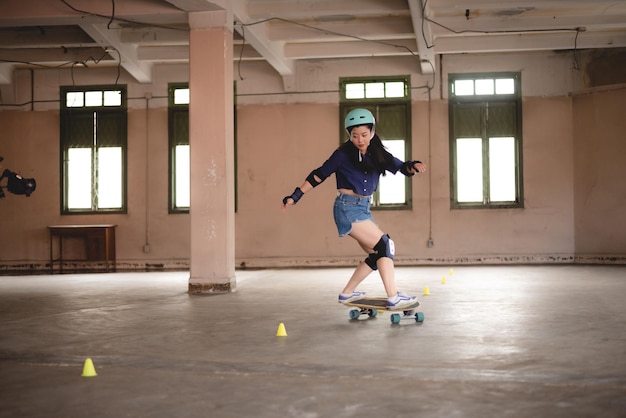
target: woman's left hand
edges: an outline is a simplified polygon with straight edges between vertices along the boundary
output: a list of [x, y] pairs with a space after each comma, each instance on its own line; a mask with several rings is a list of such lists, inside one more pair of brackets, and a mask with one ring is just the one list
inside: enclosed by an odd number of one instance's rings
[[425, 164], [420, 162], [416, 162], [413, 166], [412, 169], [414, 173], [422, 173], [426, 171], [426, 166]]

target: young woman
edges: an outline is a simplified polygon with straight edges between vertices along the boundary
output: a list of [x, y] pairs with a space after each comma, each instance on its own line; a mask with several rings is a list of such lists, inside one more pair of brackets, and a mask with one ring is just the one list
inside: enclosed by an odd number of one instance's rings
[[416, 172], [425, 172], [426, 166], [419, 161], [402, 162], [387, 151], [375, 131], [375, 119], [371, 112], [365, 109], [354, 109], [345, 118], [345, 127], [350, 139], [339, 147], [322, 166], [312, 171], [301, 186], [296, 188], [293, 193], [283, 199], [283, 209], [298, 202], [303, 195], [321, 183], [335, 172], [338, 192], [334, 205], [334, 217], [340, 238], [347, 235], [355, 239], [368, 255], [366, 259], [359, 264], [339, 296], [339, 302], [344, 303], [364, 297], [365, 293], [356, 290], [357, 286], [374, 270], [378, 270], [388, 297], [387, 308], [399, 310], [414, 303], [416, 298], [398, 291], [395, 281], [393, 260], [395, 251], [394, 244], [389, 235], [384, 233], [374, 222], [370, 211], [371, 195], [376, 191], [380, 177], [387, 171], [394, 173], [399, 171], [406, 176], [413, 176]]

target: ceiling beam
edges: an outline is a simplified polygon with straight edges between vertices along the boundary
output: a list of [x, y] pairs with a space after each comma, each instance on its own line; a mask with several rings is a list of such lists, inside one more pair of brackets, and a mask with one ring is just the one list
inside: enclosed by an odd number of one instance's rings
[[56, 65], [64, 63], [84, 63], [88, 65], [90, 62], [94, 64], [103, 61], [110, 61], [113, 59], [100, 46], [81, 48], [19, 48], [0, 48], [0, 60], [9, 61], [13, 61], [20, 63], [48, 64], [53, 63]]
[[435, 53], [433, 49], [433, 38], [431, 30], [430, 23], [425, 19], [425, 15], [428, 15], [428, 10], [423, 7], [421, 0], [408, 0], [409, 7], [413, 24], [414, 34], [416, 41], [420, 62], [421, 74], [434, 74], [436, 62], [435, 59]]
[[0, 28], [0, 48], [31, 48], [57, 46], [62, 45], [66, 47], [77, 46], [87, 46], [94, 43], [92, 39], [79, 28], [75, 26], [31, 26], [33, 27], [4, 28]]
[[408, 40], [394, 40], [388, 45], [375, 42], [366, 42], [350, 41], [326, 43], [321, 42], [317, 43], [308, 43], [290, 44], [286, 45], [285, 50], [286, 56], [291, 59], [319, 59], [328, 58], [332, 59], [341, 58], [352, 58], [382, 56], [407, 56], [414, 55], [418, 61], [416, 43], [414, 39]]
[[467, 34], [463, 36], [445, 37], [437, 38], [436, 50], [438, 54], [481, 53], [504, 53], [514, 51], [572, 50], [577, 49], [605, 48], [614, 47], [626, 47], [626, 32], [620, 31], [606, 31], [604, 32], [580, 32], [577, 39], [575, 32], [541, 33], [494, 34], [489, 36]]
[[215, 11], [218, 10], [222, 10], [226, 8], [225, 0], [164, 0], [181, 10], [188, 12]]
[[80, 24], [80, 27], [100, 45], [105, 49], [111, 47], [118, 51], [120, 57], [116, 57], [117, 53], [111, 52], [111, 56], [121, 59], [121, 66], [140, 83], [150, 83], [152, 80], [152, 64], [140, 61], [137, 56], [137, 45], [123, 43], [120, 39], [117, 31], [108, 29], [106, 24]]
[[[141, 61], [162, 62], [180, 62], [184, 63], [189, 61], [189, 48], [186, 44], [185, 46], [178, 45], [176, 46], [139, 46], [137, 53], [138, 57]], [[245, 61], [256, 60], [254, 61], [265, 60], [252, 48], [248, 47], [241, 51], [242, 45], [234, 45], [233, 50], [233, 57], [234, 61]]]
[[159, 28], [152, 28], [148, 29], [144, 28], [134, 28], [132, 29], [122, 29], [119, 34], [121, 43], [138, 43], [142, 45], [189, 45], [189, 31], [177, 31]]
[[415, 38], [411, 18], [407, 16], [391, 16], [383, 18], [360, 18], [351, 20], [327, 22], [315, 22], [304, 24], [297, 24], [292, 22], [278, 21], [272, 21], [269, 27], [270, 41], [300, 42], [323, 41], [342, 41], [348, 38], [364, 38], [370, 40], [379, 40], [403, 38]]
[[252, 23], [244, 7], [248, 3], [242, 0], [233, 0], [232, 4], [234, 18], [238, 22], [235, 26], [235, 30], [244, 38], [246, 43], [250, 44], [281, 76], [289, 76], [295, 74], [295, 62], [286, 58], [284, 54], [284, 42], [269, 41], [268, 22], [261, 23], [248, 26], [243, 26]]
[[266, 19], [277, 15], [276, 11], [280, 11], [280, 18], [302, 21], [303, 15], [315, 16], [318, 22], [335, 20], [339, 18], [354, 18], [370, 16], [395, 16], [406, 12], [406, 0], [326, 0], [304, 1], [266, 0], [262, 1], [250, 1], [247, 8], [249, 17], [255, 20]]
[[[22, 26], [46, 26], [67, 25], [83, 23], [96, 23], [108, 22], [113, 13], [111, 1], [97, 0], [74, 0], [68, 2], [71, 7], [60, 1], [24, 0], [1, 0], [0, 5], [0, 27], [5, 26], [15, 27]], [[127, 0], [115, 3], [115, 17], [140, 22], [147, 26], [154, 24], [165, 25], [186, 23], [186, 17], [185, 13], [172, 5], [161, 1]]]
[[626, 28], [626, 12], [622, 14], [596, 15], [563, 14], [556, 16], [545, 16], [521, 15], [513, 17], [506, 17], [494, 15], [482, 15], [476, 18], [463, 16], [449, 17], [439, 17], [432, 20], [436, 23], [431, 23], [435, 36], [451, 34], [472, 33], [485, 33], [502, 31], [511, 32], [524, 32], [574, 29], [583, 27], [589, 30], [596, 30]]

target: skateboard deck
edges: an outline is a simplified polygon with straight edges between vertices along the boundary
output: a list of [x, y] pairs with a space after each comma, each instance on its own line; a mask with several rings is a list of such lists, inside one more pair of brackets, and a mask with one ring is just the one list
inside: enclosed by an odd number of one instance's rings
[[349, 310], [350, 319], [354, 320], [358, 319], [361, 315], [368, 315], [368, 317], [372, 318], [376, 317], [379, 311], [385, 311], [396, 312], [391, 315], [391, 320], [392, 324], [398, 324], [401, 320], [410, 319], [420, 323], [424, 321], [424, 316], [423, 312], [415, 312], [415, 309], [421, 305], [417, 300], [414, 304], [398, 309], [391, 309], [386, 306], [387, 298], [367, 298], [357, 299], [343, 304], [354, 309]]

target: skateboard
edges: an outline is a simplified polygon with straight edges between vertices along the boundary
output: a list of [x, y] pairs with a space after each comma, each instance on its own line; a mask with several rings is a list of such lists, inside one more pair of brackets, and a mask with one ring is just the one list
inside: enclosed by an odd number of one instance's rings
[[387, 311], [394, 312], [391, 316], [391, 324], [398, 324], [403, 320], [414, 320], [419, 323], [423, 322], [425, 318], [423, 312], [416, 312], [415, 309], [421, 305], [417, 300], [414, 304], [400, 310], [390, 309], [386, 307], [387, 298], [369, 298], [364, 298], [345, 303], [346, 306], [354, 308], [349, 311], [349, 316], [351, 320], [356, 320], [362, 315], [366, 314], [371, 318], [376, 317], [379, 311]]

